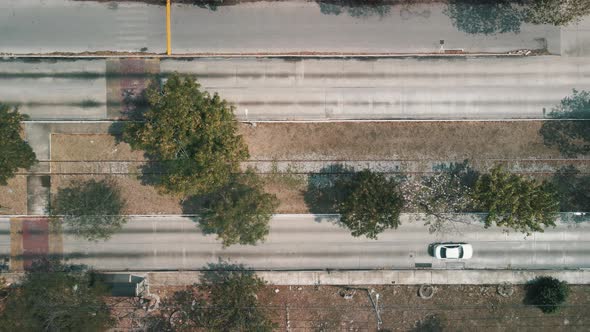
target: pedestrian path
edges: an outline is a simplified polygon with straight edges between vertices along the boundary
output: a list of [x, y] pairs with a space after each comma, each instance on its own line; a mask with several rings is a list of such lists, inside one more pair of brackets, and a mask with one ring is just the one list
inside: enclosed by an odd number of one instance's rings
[[[257, 271], [257, 275], [272, 285], [306, 285], [310, 286], [329, 285], [412, 285], [423, 284], [446, 285], [473, 284], [481, 285], [498, 284], [507, 282], [514, 284], [524, 284], [538, 276], [551, 276], [572, 284], [590, 284], [590, 271], [584, 270], [485, 270], [369, 270], [347, 271], [332, 270], [328, 271]], [[126, 272], [135, 275], [147, 275], [148, 283], [152, 286], [187, 286], [200, 283], [201, 272], [180, 271], [170, 272], [148, 272], [142, 271], [134, 272]]]

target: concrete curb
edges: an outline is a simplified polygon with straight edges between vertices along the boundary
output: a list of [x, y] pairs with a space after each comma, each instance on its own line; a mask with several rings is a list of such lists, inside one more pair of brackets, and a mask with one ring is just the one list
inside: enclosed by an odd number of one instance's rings
[[[424, 284], [445, 285], [486, 285], [507, 282], [514, 284], [523, 284], [539, 276], [551, 276], [575, 285], [581, 285], [590, 284], [590, 270], [580, 270], [374, 270], [340, 271], [256, 271], [255, 273], [271, 285], [305, 285], [309, 286], [318, 285], [420, 285]], [[133, 274], [147, 277], [149, 284], [153, 286], [187, 286], [199, 283], [203, 271], [157, 271], [153, 272], [139, 271], [111, 272], [105, 271], [104, 274]], [[16, 283], [24, 276], [24, 272], [13, 272], [0, 274], [10, 283]]]
[[561, 56], [553, 54], [532, 55], [503, 53], [325, 53], [307, 52], [281, 53], [192, 53], [171, 55], [152, 53], [120, 53], [104, 51], [106, 53], [115, 53], [113, 54], [102, 54], [98, 53], [94, 54], [73, 53], [53, 54], [14, 54], [10, 53], [0, 54], [3, 59], [18, 58], [69, 58], [92, 59], [127, 58], [157, 58], [161, 59], [214, 58], [299, 58], [305, 59], [322, 58], [420, 58], [431, 57], [435, 58], [464, 57], [516, 57], [539, 56]]

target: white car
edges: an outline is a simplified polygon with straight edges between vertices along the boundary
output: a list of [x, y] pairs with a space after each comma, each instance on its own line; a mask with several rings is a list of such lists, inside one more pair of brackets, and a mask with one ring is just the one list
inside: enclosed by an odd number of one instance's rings
[[470, 259], [473, 254], [473, 249], [470, 244], [462, 243], [443, 243], [434, 245], [434, 256], [439, 259]]

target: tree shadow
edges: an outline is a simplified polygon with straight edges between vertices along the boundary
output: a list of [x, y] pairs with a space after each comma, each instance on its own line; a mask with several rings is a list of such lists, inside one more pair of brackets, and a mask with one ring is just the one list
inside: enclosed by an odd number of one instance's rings
[[493, 35], [501, 33], [519, 33], [521, 24], [525, 21], [527, 14], [526, 8], [511, 0], [449, 0], [448, 6], [443, 13], [451, 19], [453, 25], [460, 31], [470, 34], [474, 34]]
[[[340, 164], [332, 164], [322, 168], [318, 173], [311, 174], [308, 178], [308, 182], [307, 189], [304, 194], [304, 201], [310, 212], [314, 214], [335, 214], [335, 205], [341, 194], [337, 185], [338, 181], [350, 177], [354, 172], [354, 168]], [[315, 220], [319, 222], [327, 218], [318, 216]]]
[[415, 323], [415, 326], [409, 331], [414, 332], [442, 332], [443, 330], [441, 318], [435, 314], [429, 314], [424, 318]]
[[217, 192], [200, 195], [193, 195], [183, 198], [181, 202], [182, 213], [186, 215], [194, 215], [188, 218], [195, 223], [195, 224], [204, 235], [218, 234], [213, 230], [205, 227], [201, 227], [201, 217], [197, 216], [203, 213], [205, 209], [216, 196]]
[[579, 91], [573, 88], [572, 95], [564, 97], [558, 106], [554, 107], [548, 115], [549, 119], [557, 119], [561, 121], [545, 121], [539, 131], [546, 146], [556, 146], [562, 155], [571, 158], [578, 157], [578, 155], [585, 155], [590, 154], [590, 91]]
[[384, 0], [316, 0], [320, 8], [321, 13], [325, 15], [339, 15], [345, 11], [350, 16], [356, 18], [367, 18], [373, 16], [377, 16], [381, 18], [388, 16], [391, 10], [391, 5], [386, 3]]
[[589, 155], [590, 153], [590, 119], [586, 120], [576, 120], [564, 119], [559, 121], [545, 121], [539, 131], [539, 133], [543, 139], [544, 145], [550, 147], [554, 146], [558, 148], [560, 153], [565, 157], [570, 158], [577, 158], [578, 156]]
[[[590, 191], [587, 189], [590, 188], [590, 175], [583, 175], [577, 168], [571, 165], [561, 167], [551, 178], [551, 183], [553, 187], [556, 190], [560, 204], [560, 211], [565, 212], [590, 212]], [[573, 218], [574, 222], [577, 219], [582, 220], [584, 219], [582, 214], [581, 218]]]
[[438, 164], [433, 166], [433, 170], [439, 172], [447, 172], [451, 175], [456, 176], [459, 180], [461, 185], [473, 189], [475, 185], [481, 174], [481, 173], [473, 168], [470, 164], [468, 159], [466, 159], [462, 162], [453, 162], [449, 164], [444, 163], [442, 164]]
[[212, 11], [217, 11], [218, 7], [223, 5], [224, 4], [224, 0], [191, 0], [192, 4], [201, 8], [208, 9]]
[[208, 263], [201, 273], [200, 281], [204, 284], [213, 284], [222, 283], [233, 275], [236, 274], [251, 276], [255, 276], [255, 272], [242, 264], [238, 264], [232, 263], [230, 261], [219, 258], [218, 262], [214, 263]]

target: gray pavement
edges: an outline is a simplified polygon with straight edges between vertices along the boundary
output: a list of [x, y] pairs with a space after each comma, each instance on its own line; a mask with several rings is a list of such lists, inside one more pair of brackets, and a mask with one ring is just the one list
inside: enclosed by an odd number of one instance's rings
[[561, 28], [561, 50], [560, 54], [566, 56], [590, 57], [590, 17], [587, 17], [578, 23]]
[[[450, 285], [465, 284], [481, 284], [485, 285], [509, 282], [515, 284], [524, 284], [538, 276], [551, 276], [572, 284], [590, 284], [590, 271], [578, 270], [574, 271], [570, 270], [446, 270], [372, 270], [350, 271], [331, 271], [258, 271], [257, 275], [272, 285], [368, 285], [387, 285], [446, 284]], [[137, 274], [147, 276], [148, 282], [151, 286], [189, 286], [200, 282], [201, 273], [194, 271], [152, 272], [146, 273], [138, 272]]]
[[[540, 56], [535, 57], [487, 58], [436, 58], [374, 59], [370, 60], [350, 59], [254, 59], [241, 58], [177, 60], [169, 59], [160, 61], [161, 73], [177, 72], [194, 74], [206, 90], [216, 92], [236, 105], [236, 116], [243, 121], [270, 120], [406, 119], [502, 119], [541, 118], [574, 89], [590, 90], [590, 58]], [[107, 59], [66, 61], [53, 60], [37, 62], [29, 66], [14, 60], [0, 61], [0, 101], [22, 103], [21, 110], [36, 120], [98, 120], [107, 118], [107, 79], [104, 75]]]
[[[458, 31], [444, 12], [445, 5], [392, 6], [386, 16], [353, 17], [345, 13], [338, 15], [324, 15], [316, 2], [294, 1], [290, 2], [262, 2], [220, 7], [215, 11], [187, 5], [174, 4], [172, 12], [173, 53], [282, 53], [305, 52], [370, 53], [426, 53], [439, 52], [441, 39], [446, 49], [462, 49], [467, 52], [505, 52], [517, 49], [538, 49], [546, 44], [550, 53], [559, 54], [562, 50], [561, 39], [566, 38], [571, 55], [581, 54], [570, 49], [584, 49], [577, 42], [585, 42], [574, 36], [582, 30], [562, 32], [560, 27], [522, 24], [519, 33], [505, 33], [490, 35], [475, 35]], [[159, 53], [165, 52], [165, 10], [163, 6], [154, 6], [137, 3], [79, 2], [64, 0], [5, 0], [0, 3], [0, 53], [24, 54], [29, 53], [117, 51], [143, 51]]]
[[[452, 233], [430, 234], [421, 222], [409, 222], [410, 215], [402, 215], [402, 225], [399, 229], [386, 231], [376, 240], [352, 237], [348, 231], [335, 225], [334, 217], [311, 215], [276, 215], [271, 222], [271, 230], [266, 242], [255, 246], [232, 246], [224, 250], [214, 235], [203, 236], [191, 218], [174, 216], [148, 217], [133, 217], [121, 232], [107, 242], [91, 243], [77, 239], [68, 234], [63, 237], [63, 255], [73, 263], [86, 264], [102, 270], [182, 270], [201, 269], [208, 263], [216, 262], [220, 259], [228, 259], [255, 269], [268, 270], [358, 269], [362, 270], [383, 269], [413, 269], [422, 264], [431, 264], [433, 269], [545, 269], [590, 268], [590, 243], [587, 239], [590, 232], [590, 223], [560, 223], [555, 229], [550, 228], [544, 233], [536, 233], [526, 238], [521, 233], [506, 233], [498, 228], [485, 229], [469, 215], [456, 217], [473, 224], [461, 224]], [[435, 259], [428, 254], [427, 248], [432, 242], [463, 241], [473, 244], [474, 254], [472, 259], [458, 262], [447, 262]], [[3, 245], [10, 240], [8, 234], [0, 234]], [[9, 219], [3, 218], [0, 223], [7, 223]]]

